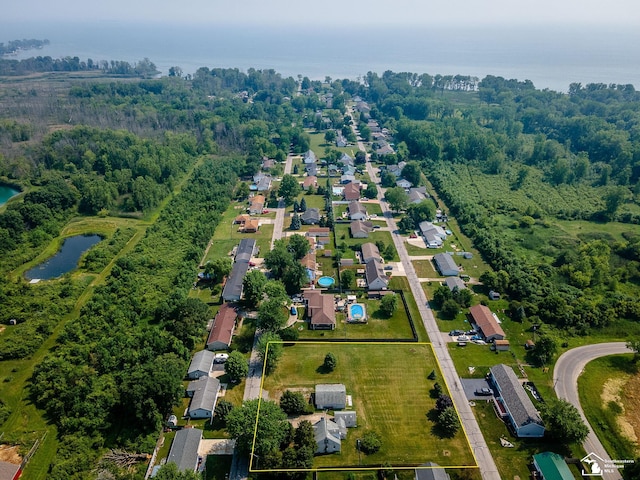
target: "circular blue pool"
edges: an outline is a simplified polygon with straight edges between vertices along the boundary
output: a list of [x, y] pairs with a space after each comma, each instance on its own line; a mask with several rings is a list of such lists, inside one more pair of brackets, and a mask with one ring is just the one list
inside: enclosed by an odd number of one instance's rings
[[327, 288], [332, 286], [335, 282], [334, 277], [323, 276], [319, 278], [318, 277], [317, 284], [321, 287]]

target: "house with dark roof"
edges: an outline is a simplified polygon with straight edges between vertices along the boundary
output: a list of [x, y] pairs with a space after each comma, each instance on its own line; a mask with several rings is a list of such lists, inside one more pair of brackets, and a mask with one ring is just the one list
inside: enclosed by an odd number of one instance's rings
[[243, 280], [249, 268], [249, 262], [235, 262], [231, 272], [227, 279], [223, 289], [222, 297], [225, 302], [239, 301], [241, 299], [243, 288]]
[[450, 480], [450, 476], [446, 472], [445, 468], [433, 462], [428, 462], [421, 465], [415, 469], [415, 480]]
[[316, 163], [313, 163], [305, 165], [305, 172], [306, 172], [308, 176], [317, 176], [318, 174], [318, 168]]
[[220, 307], [214, 319], [214, 322], [209, 334], [206, 344], [207, 349], [212, 351], [228, 349], [231, 343], [236, 324], [237, 314], [236, 310], [229, 303], [223, 303]]
[[369, 233], [373, 230], [373, 222], [357, 220], [350, 223], [350, 230], [352, 238], [368, 238]]
[[316, 408], [320, 410], [328, 409], [333, 410], [343, 410], [346, 406], [346, 388], [344, 384], [317, 384], [315, 387], [315, 396], [314, 396]]
[[167, 463], [175, 463], [180, 472], [190, 471], [195, 472], [198, 466], [198, 449], [202, 436], [202, 430], [193, 428], [185, 428], [177, 431], [171, 446], [167, 459]]
[[355, 182], [356, 178], [355, 179], [355, 175], [351, 174], [343, 174], [340, 178], [340, 183], [344, 185], [348, 184], [349, 183]]
[[434, 261], [437, 269], [441, 275], [446, 276], [457, 276], [459, 273], [459, 268], [455, 262], [453, 256], [446, 253], [440, 253], [433, 256]]
[[354, 182], [352, 182], [345, 185], [342, 194], [346, 201], [355, 201], [360, 199], [360, 185]]
[[309, 225], [317, 224], [320, 219], [320, 213], [318, 208], [307, 208], [307, 210], [300, 215], [301, 223]]
[[460, 277], [456, 276], [455, 277], [451, 276], [446, 278], [445, 281], [446, 286], [448, 287], [450, 291], [452, 291], [456, 288], [459, 290], [463, 290], [467, 288], [465, 284]]
[[367, 264], [374, 261], [378, 263], [382, 263], [382, 259], [378, 247], [372, 242], [362, 243], [361, 248], [362, 262]]
[[540, 438], [544, 436], [545, 427], [541, 418], [537, 410], [511, 367], [502, 364], [490, 367], [489, 376], [494, 389], [495, 398], [501, 408], [499, 408], [518, 437], [527, 437]]
[[199, 379], [190, 383], [190, 387], [193, 388], [192, 397], [188, 411], [189, 417], [193, 419], [200, 418], [212, 418], [213, 416], [218, 395], [220, 388], [220, 383], [218, 379], [210, 376], [204, 376]]
[[571, 472], [566, 462], [562, 456], [552, 452], [543, 452], [533, 456], [533, 463], [534, 467], [539, 474], [542, 480], [574, 480], [574, 476]]
[[503, 340], [507, 336], [489, 308], [484, 305], [478, 304], [469, 308], [470, 322], [483, 336], [488, 343], [496, 340]]
[[318, 290], [305, 290], [303, 294], [306, 304], [307, 310], [306, 310], [309, 321], [309, 328], [313, 330], [334, 330], [336, 325], [335, 308], [335, 304], [332, 295], [323, 294]]
[[235, 258], [235, 262], [242, 263], [249, 263], [251, 259], [255, 252], [256, 244], [256, 240], [252, 238], [243, 238], [240, 242], [236, 250]]
[[208, 350], [203, 350], [195, 353], [189, 366], [187, 374], [187, 378], [192, 379], [197, 379], [203, 376], [208, 376], [213, 364], [214, 358], [214, 353]]
[[367, 220], [367, 213], [366, 208], [363, 204], [358, 201], [351, 201], [348, 205], [348, 211], [349, 219], [353, 221], [354, 220]]
[[380, 263], [375, 261], [371, 261], [366, 264], [365, 271], [365, 277], [367, 284], [367, 289], [371, 291], [386, 290], [388, 286], [388, 278], [385, 273]]

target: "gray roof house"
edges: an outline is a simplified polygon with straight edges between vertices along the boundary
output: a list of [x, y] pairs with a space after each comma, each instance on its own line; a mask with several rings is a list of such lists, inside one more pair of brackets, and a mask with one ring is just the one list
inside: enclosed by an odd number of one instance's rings
[[351, 201], [348, 205], [348, 212], [350, 220], [367, 220], [367, 213], [366, 208], [363, 204], [356, 200], [357, 201]]
[[208, 375], [211, 370], [213, 364], [214, 358], [214, 352], [207, 350], [203, 350], [195, 353], [190, 364], [187, 374], [187, 378], [192, 379], [197, 379], [203, 376]]
[[344, 409], [346, 406], [346, 388], [344, 384], [319, 384], [315, 386], [315, 403], [317, 409], [330, 409], [334, 410], [339, 409]]
[[422, 235], [428, 248], [438, 248], [442, 246], [444, 240], [446, 239], [447, 235], [444, 229], [438, 225], [434, 225], [432, 222], [424, 221], [419, 223], [419, 227]]
[[194, 387], [193, 396], [190, 404], [188, 413], [190, 418], [212, 418], [214, 413], [216, 403], [220, 387], [220, 381], [216, 378], [207, 376], [202, 377], [198, 380], [190, 383], [189, 387]]
[[243, 279], [249, 268], [249, 263], [240, 262], [236, 262], [233, 266], [232, 270], [225, 284], [222, 295], [223, 300], [228, 302], [231, 301], [239, 301], [242, 295], [243, 287]]
[[382, 258], [379, 251], [377, 246], [373, 243], [369, 242], [361, 244], [362, 263], [369, 263], [373, 261], [380, 263], [382, 262]]
[[246, 238], [241, 240], [236, 250], [235, 261], [241, 263], [239, 262], [249, 263], [251, 259], [255, 252], [256, 243], [255, 239], [250, 238]]
[[412, 185], [412, 183], [405, 179], [401, 178], [396, 181], [396, 185], [406, 190], [410, 189]]
[[175, 436], [167, 459], [167, 463], [175, 463], [179, 471], [183, 472], [190, 471], [195, 472], [198, 465], [198, 449], [202, 436], [202, 430], [193, 428], [185, 428], [177, 431]]
[[499, 364], [490, 368], [490, 377], [494, 387], [496, 399], [504, 409], [507, 419], [518, 437], [531, 437], [540, 438], [544, 436], [545, 428], [542, 420], [537, 410], [520, 382], [516, 376], [512, 368], [503, 364]]
[[459, 290], [467, 289], [464, 283], [460, 277], [456, 276], [446, 277], [445, 282], [446, 286], [452, 291], [456, 288]]
[[415, 469], [415, 480], [450, 480], [450, 476], [446, 473], [446, 469], [433, 462], [428, 462]]
[[354, 166], [354, 159], [347, 154], [345, 153], [344, 152], [338, 161], [338, 162], [344, 165]]
[[320, 213], [318, 208], [308, 208], [300, 217], [302, 224], [317, 224], [320, 219]]
[[352, 238], [368, 238], [369, 233], [373, 230], [373, 222], [357, 220], [350, 223], [350, 229]]
[[303, 160], [304, 164], [310, 164], [315, 163], [317, 162], [317, 158], [315, 154], [312, 150], [308, 150], [303, 156]]
[[367, 289], [371, 291], [380, 290], [386, 290], [388, 286], [388, 278], [381, 266], [378, 262], [372, 261], [367, 263], [365, 269], [365, 276], [367, 284]]
[[354, 175], [352, 174], [345, 174], [340, 177], [340, 183], [342, 184], [346, 184], [350, 183], [355, 182], [356, 179]]
[[351, 410], [347, 411], [346, 409], [342, 411], [338, 411], [334, 412], [334, 419], [336, 423], [340, 424], [340, 422], [344, 422], [345, 427], [348, 428], [357, 427], [357, 416], [355, 411]]
[[440, 253], [433, 256], [433, 259], [436, 265], [437, 270], [444, 276], [457, 276], [459, 273], [459, 268], [456, 263], [452, 255], [445, 253]]
[[305, 170], [309, 176], [316, 176], [318, 175], [318, 171], [317, 164], [313, 163], [309, 164], [308, 163], [305, 167]]
[[319, 454], [325, 454], [339, 452], [341, 451], [341, 442], [340, 427], [334, 422], [323, 416], [317, 423], [313, 425], [315, 436], [316, 446], [317, 444], [316, 453]]
[[426, 189], [423, 187], [414, 187], [409, 189], [409, 203], [419, 203], [428, 198], [426, 193]]

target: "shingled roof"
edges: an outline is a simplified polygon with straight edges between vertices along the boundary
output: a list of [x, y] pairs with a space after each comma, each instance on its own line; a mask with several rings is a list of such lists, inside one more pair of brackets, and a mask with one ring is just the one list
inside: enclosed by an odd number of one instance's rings
[[502, 364], [490, 367], [490, 371], [498, 389], [503, 404], [507, 409], [515, 425], [521, 427], [533, 423], [543, 426], [543, 422], [538, 412], [514, 372], [512, 368]]

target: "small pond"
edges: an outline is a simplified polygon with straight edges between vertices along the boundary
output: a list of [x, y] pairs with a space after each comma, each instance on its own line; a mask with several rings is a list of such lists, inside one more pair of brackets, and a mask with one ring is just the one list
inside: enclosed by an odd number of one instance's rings
[[13, 188], [2, 185], [0, 185], [0, 206], [4, 205], [8, 200], [19, 193], [21, 193], [17, 190], [13, 189]]
[[99, 235], [77, 235], [66, 239], [61, 248], [55, 255], [25, 273], [25, 277], [30, 280], [37, 279], [46, 280], [56, 278], [76, 268], [81, 255], [102, 239]]

